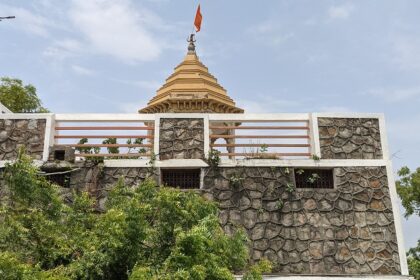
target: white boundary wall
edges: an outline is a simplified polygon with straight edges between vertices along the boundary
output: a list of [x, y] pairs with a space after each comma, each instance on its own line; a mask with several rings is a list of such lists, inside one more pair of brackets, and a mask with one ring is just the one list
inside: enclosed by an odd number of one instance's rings
[[[161, 118], [204, 118], [204, 151], [207, 156], [209, 149], [209, 121], [235, 121], [258, 120], [270, 121], [283, 120], [291, 121], [300, 120], [309, 120], [312, 154], [320, 156], [320, 147], [318, 127], [318, 118], [324, 117], [331, 118], [377, 118], [379, 122], [383, 159], [370, 160], [354, 159], [322, 159], [318, 161], [310, 159], [298, 159], [294, 160], [282, 159], [273, 160], [265, 159], [241, 160], [232, 160], [226, 159], [222, 160], [219, 166], [224, 167], [247, 166], [321, 167], [345, 167], [382, 166], [386, 167], [391, 200], [393, 209], [402, 275], [408, 275], [408, 270], [404, 244], [399, 206], [391, 160], [390, 161], [384, 114], [375, 113], [315, 113], [285, 114], [212, 114], [190, 113], [171, 113], [167, 114], [0, 114], [0, 119], [46, 119], [46, 133], [44, 143], [43, 161], [48, 160], [49, 147], [54, 145], [55, 122], [126, 122], [155, 121], [154, 144], [154, 154], [159, 155], [159, 124]], [[161, 161], [157, 158], [156, 167], [178, 168], [193, 167], [200, 168], [208, 166], [203, 160], [192, 160], [186, 159]], [[128, 160], [104, 160], [105, 167], [146, 167], [150, 164], [148, 160]], [[295, 280], [302, 279], [322, 280], [327, 279], [342, 279], [346, 277], [292, 276], [268, 276], [264, 279], [278, 280], [283, 279]], [[351, 279], [404, 279], [397, 276], [368, 276], [362, 277], [352, 276]], [[4, 166], [6, 161], [0, 161], [0, 167]]]

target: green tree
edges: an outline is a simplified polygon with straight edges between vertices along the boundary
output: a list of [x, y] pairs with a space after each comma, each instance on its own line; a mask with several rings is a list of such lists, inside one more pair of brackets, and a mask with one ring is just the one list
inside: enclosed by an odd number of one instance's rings
[[36, 93], [36, 89], [32, 84], [24, 85], [22, 80], [11, 78], [6, 77], [2, 77], [0, 80], [0, 102], [7, 107], [13, 112], [18, 113], [44, 113], [49, 111], [41, 105], [43, 104]]
[[[410, 169], [407, 167], [403, 167], [398, 171], [399, 179], [396, 183], [397, 187], [397, 191], [402, 201], [402, 205], [403, 205], [406, 211], [405, 216], [406, 218], [413, 214], [420, 216], [420, 167], [415, 172], [411, 173]], [[420, 280], [420, 241], [419, 239], [417, 246], [409, 250], [407, 254], [408, 265], [410, 274], [414, 276], [418, 280]]]
[[[2, 198], [0, 213], [0, 279], [87, 279], [91, 280], [102, 279], [199, 279], [213, 280], [234, 279], [233, 272], [246, 270], [249, 257], [246, 242], [246, 235], [239, 229], [232, 235], [225, 234], [218, 222], [218, 208], [214, 203], [206, 200], [194, 192], [184, 192], [173, 188], [157, 187], [153, 181], [147, 180], [135, 188], [126, 186], [122, 178], [110, 192], [106, 204], [106, 210], [99, 213], [95, 207], [96, 203], [87, 192], [73, 193], [73, 201], [69, 204], [64, 203], [59, 194], [58, 186], [52, 184], [45, 179], [28, 157], [20, 153], [16, 162], [6, 165], [3, 175], [5, 183], [7, 197]], [[259, 267], [250, 267], [249, 279], [258, 279], [262, 272], [269, 271], [264, 261]]]

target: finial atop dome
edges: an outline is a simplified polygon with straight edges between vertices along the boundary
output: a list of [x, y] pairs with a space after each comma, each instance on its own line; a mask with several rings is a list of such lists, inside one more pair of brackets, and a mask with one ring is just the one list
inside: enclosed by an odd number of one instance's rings
[[197, 41], [194, 38], [194, 34], [191, 34], [189, 38], [188, 40], [187, 38], [187, 42], [189, 42], [188, 49], [188, 51], [189, 55], [191, 53], [195, 53], [195, 44], [193, 44]]

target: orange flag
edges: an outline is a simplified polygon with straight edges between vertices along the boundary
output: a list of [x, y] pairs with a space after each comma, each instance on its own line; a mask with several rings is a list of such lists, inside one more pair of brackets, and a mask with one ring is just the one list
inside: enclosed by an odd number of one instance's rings
[[198, 6], [195, 19], [194, 22], [195, 28], [196, 26], [196, 32], [199, 32], [201, 28], [202, 16], [200, 9], [200, 5], [198, 5]]

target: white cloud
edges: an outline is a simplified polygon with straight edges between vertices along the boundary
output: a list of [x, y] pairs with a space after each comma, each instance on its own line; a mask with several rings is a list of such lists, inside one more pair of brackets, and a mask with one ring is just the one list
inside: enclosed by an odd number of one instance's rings
[[394, 52], [395, 54], [393, 60], [401, 69], [406, 70], [420, 70], [420, 39], [416, 38], [396, 38], [394, 41]]
[[383, 100], [390, 103], [408, 101], [406, 100], [415, 101], [420, 101], [420, 87], [414, 87], [410, 88], [388, 89], [383, 88], [379, 89], [372, 89], [366, 92], [366, 94]]
[[34, 13], [29, 10], [22, 8], [15, 7], [7, 5], [0, 4], [0, 10], [3, 16], [7, 15], [16, 17], [15, 19], [11, 19], [10, 26], [14, 28], [22, 30], [25, 32], [39, 36], [46, 37], [50, 36], [48, 28], [56, 25], [53, 22], [45, 17]]
[[90, 69], [83, 67], [79, 65], [72, 65], [71, 68], [75, 73], [84, 76], [92, 76], [96, 74], [96, 72]]
[[113, 56], [128, 62], [148, 61], [157, 58], [162, 50], [162, 46], [153, 35], [150, 30], [155, 27], [161, 28], [165, 27], [161, 19], [149, 11], [136, 9], [129, 0], [119, 0], [115, 1], [107, 0], [94, 0], [90, 1], [78, 0], [73, 0], [69, 16], [74, 26], [80, 30], [91, 48], [93, 52]]
[[354, 9], [354, 6], [352, 5], [347, 3], [339, 6], [333, 6], [329, 7], [328, 11], [328, 15], [330, 19], [346, 19], [350, 16]]

